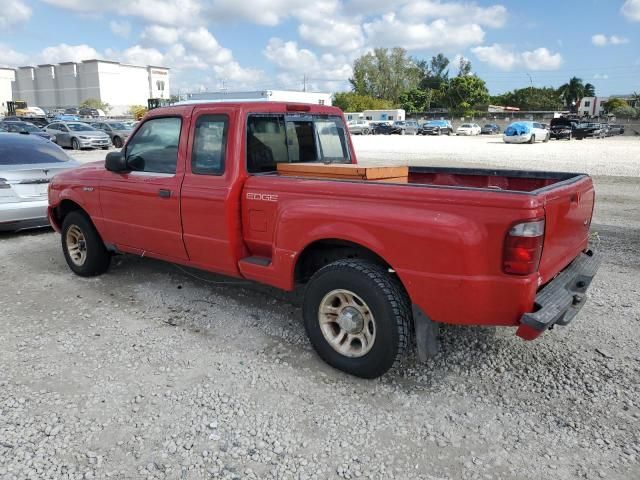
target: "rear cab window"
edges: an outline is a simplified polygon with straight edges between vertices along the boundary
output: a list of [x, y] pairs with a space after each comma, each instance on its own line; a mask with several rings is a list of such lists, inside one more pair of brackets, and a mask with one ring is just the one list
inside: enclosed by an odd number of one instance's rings
[[324, 163], [351, 163], [351, 158], [349, 150], [345, 126], [341, 117], [328, 115], [292, 114], [250, 114], [247, 121], [247, 169], [250, 174], [273, 172], [277, 170], [277, 163], [319, 162]]

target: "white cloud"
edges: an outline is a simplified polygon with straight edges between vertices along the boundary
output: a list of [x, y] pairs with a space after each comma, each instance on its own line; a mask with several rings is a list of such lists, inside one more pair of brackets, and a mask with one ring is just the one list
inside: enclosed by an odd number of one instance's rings
[[624, 4], [622, 5], [621, 9], [621, 13], [629, 20], [635, 22], [640, 22], [640, 0], [626, 0]]
[[263, 53], [268, 60], [282, 71], [277, 77], [279, 83], [285, 88], [301, 89], [304, 76], [308, 79], [307, 87], [312, 90], [324, 90], [335, 91], [337, 87], [344, 88], [349, 78], [352, 74], [351, 58], [341, 54], [326, 53], [319, 56], [313, 51], [299, 47], [295, 41], [284, 41], [279, 38], [271, 38]]
[[608, 74], [602, 74], [596, 73], [593, 78], [596, 79], [603, 79], [605, 80], [609, 78]]
[[560, 53], [552, 53], [546, 48], [541, 47], [531, 51], [526, 51], [519, 53], [499, 44], [494, 44], [490, 46], [480, 46], [470, 49], [480, 61], [488, 64], [503, 70], [509, 70], [521, 66], [529, 70], [555, 70], [559, 68], [563, 61], [562, 57]]
[[0, 66], [9, 67], [16, 67], [21, 66], [27, 63], [28, 59], [27, 55], [25, 55], [12, 49], [8, 46], [0, 43]]
[[95, 49], [85, 44], [77, 45], [70, 45], [62, 43], [56, 46], [47, 47], [39, 54], [35, 57], [36, 63], [49, 63], [53, 64], [63, 62], [80, 62], [84, 60], [103, 58]]
[[131, 24], [127, 21], [123, 21], [111, 20], [109, 26], [110, 24], [110, 30], [117, 36], [124, 38], [129, 38], [131, 31]]
[[225, 48], [221, 47], [216, 38], [205, 28], [201, 27], [194, 30], [185, 30], [181, 35], [185, 42], [191, 49], [204, 55], [207, 61], [217, 64], [230, 62], [232, 59], [231, 51]]
[[448, 20], [452, 23], [467, 24], [475, 24], [495, 28], [499, 28], [504, 26], [507, 20], [507, 9], [501, 5], [495, 5], [487, 7], [480, 7], [474, 2], [448, 2], [421, 0], [407, 3], [399, 12], [405, 18], [414, 20], [419, 19], [423, 20], [430, 18], [444, 18]]
[[32, 16], [32, 9], [22, 0], [3, 0], [1, 9], [0, 10], [0, 30], [4, 30], [7, 29], [13, 25], [25, 22]]
[[451, 24], [446, 19], [439, 19], [429, 23], [416, 23], [399, 19], [395, 13], [389, 13], [370, 23], [366, 23], [362, 26], [367, 35], [367, 41], [376, 46], [400, 46], [410, 50], [421, 50], [463, 48], [483, 42], [484, 37], [484, 30], [477, 24], [465, 24], [461, 25]]
[[168, 45], [174, 44], [178, 42], [180, 31], [176, 28], [160, 26], [161, 25], [151, 25], [144, 29], [140, 37], [143, 43], [151, 45], [157, 44]]
[[619, 45], [629, 43], [629, 39], [615, 35], [611, 35], [610, 38], [603, 34], [596, 34], [591, 37], [592, 44], [599, 47], [603, 47], [609, 45]]

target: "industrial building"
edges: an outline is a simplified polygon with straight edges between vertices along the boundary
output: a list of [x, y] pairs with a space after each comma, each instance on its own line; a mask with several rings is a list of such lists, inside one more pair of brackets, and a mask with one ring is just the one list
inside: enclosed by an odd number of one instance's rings
[[332, 106], [332, 93], [325, 93], [298, 91], [274, 90], [264, 90], [262, 91], [244, 91], [232, 92], [228, 91], [212, 92], [205, 92], [186, 94], [185, 101], [225, 101], [229, 102], [236, 101], [261, 101], [284, 102], [305, 103]]
[[[169, 68], [154, 66], [137, 66], [102, 60], [86, 60], [81, 62], [66, 62], [54, 65], [48, 64], [0, 70], [0, 100], [3, 104], [1, 110], [6, 111], [6, 84], [11, 83], [12, 99], [26, 101], [29, 106], [36, 106], [46, 110], [57, 108], [76, 107], [88, 99], [96, 99], [110, 105], [109, 115], [122, 115], [127, 113], [132, 105], [146, 105], [149, 98], [169, 98]], [[11, 75], [3, 72], [14, 72], [15, 80], [10, 80]]]
[[12, 86], [15, 81], [15, 70], [10, 68], [0, 68], [0, 115], [7, 111], [7, 102], [12, 100]]

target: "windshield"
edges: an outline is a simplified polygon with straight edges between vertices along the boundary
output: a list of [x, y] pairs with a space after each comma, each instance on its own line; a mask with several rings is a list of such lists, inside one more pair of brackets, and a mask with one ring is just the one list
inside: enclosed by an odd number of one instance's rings
[[330, 163], [351, 163], [344, 123], [341, 118], [336, 116], [303, 114], [297, 115], [257, 114], [249, 116], [247, 130], [247, 169], [251, 173], [271, 172], [277, 170], [277, 163], [317, 162]]
[[87, 124], [81, 123], [68, 123], [67, 126], [71, 131], [96, 131], [96, 129]]
[[464, 124], [459, 128], [472, 128], [472, 125], [470, 124]]
[[24, 123], [20, 122], [21, 123], [9, 123], [5, 126], [11, 131], [15, 131], [20, 132], [20, 131], [33, 132], [38, 132], [42, 131], [33, 125], [28, 123]]
[[71, 159], [61, 148], [49, 141], [36, 136], [22, 135], [7, 135], [0, 137], [0, 165], [46, 164], [67, 162]]
[[123, 123], [107, 123], [109, 124], [106, 124], [114, 130], [130, 130], [132, 126], [126, 125]]
[[494, 128], [494, 125], [492, 124], [488, 124], [484, 125], [484, 128]]

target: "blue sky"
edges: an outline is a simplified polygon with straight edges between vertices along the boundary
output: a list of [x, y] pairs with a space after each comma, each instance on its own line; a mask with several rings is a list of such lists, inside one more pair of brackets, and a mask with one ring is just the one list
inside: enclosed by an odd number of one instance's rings
[[452, 60], [463, 56], [471, 60], [475, 72], [486, 81], [492, 94], [527, 86], [558, 86], [574, 75], [594, 84], [598, 95], [624, 94], [640, 90], [640, 0], [535, 0], [529, 1], [401, 0], [0, 0], [0, 65], [13, 66], [101, 58], [139, 64], [151, 64], [172, 67], [172, 93], [222, 89], [301, 89], [306, 76], [309, 89], [332, 91], [347, 90], [353, 60], [373, 48], [403, 46], [415, 57], [426, 59], [442, 51]]

